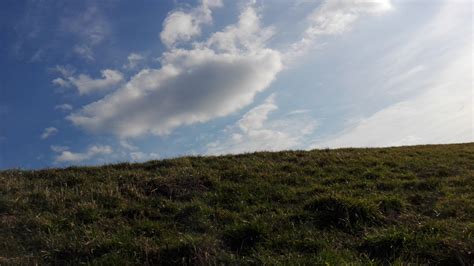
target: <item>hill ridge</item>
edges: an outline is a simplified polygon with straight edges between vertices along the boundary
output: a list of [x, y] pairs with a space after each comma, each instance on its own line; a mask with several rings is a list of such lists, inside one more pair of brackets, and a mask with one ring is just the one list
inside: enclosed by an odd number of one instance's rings
[[90, 167], [76, 167], [33, 170], [0, 170], [0, 264], [29, 264], [34, 263], [75, 264], [79, 263], [108, 264], [275, 264], [353, 263], [360, 264], [397, 263], [472, 264], [474, 245], [474, 143], [381, 148], [349, 148], [330, 150], [264, 152], [220, 156], [193, 156], [137, 163], [127, 163]]

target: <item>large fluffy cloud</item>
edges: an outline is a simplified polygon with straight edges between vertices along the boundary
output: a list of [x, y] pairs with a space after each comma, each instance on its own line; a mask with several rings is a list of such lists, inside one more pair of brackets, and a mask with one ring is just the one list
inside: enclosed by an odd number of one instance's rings
[[193, 49], [171, 49], [162, 56], [160, 69], [144, 69], [132, 78], [126, 85], [98, 101], [88, 105], [68, 117], [74, 124], [93, 132], [110, 132], [122, 137], [132, 137], [149, 133], [161, 135], [169, 133], [173, 128], [183, 125], [207, 121], [213, 118], [227, 115], [251, 103], [255, 94], [267, 88], [282, 68], [280, 52], [265, 47], [264, 43], [269, 34], [269, 30], [259, 26], [259, 20], [254, 8], [250, 6], [243, 11], [238, 23], [210, 36], [207, 41], [195, 44]]

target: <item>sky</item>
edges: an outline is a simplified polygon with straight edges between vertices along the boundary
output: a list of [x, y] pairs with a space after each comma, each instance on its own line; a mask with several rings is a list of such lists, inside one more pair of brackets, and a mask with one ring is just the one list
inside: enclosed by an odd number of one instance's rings
[[2, 0], [0, 8], [0, 169], [17, 168], [31, 169], [83, 165], [97, 165], [127, 161], [138, 162], [189, 155], [215, 155], [258, 151], [301, 150], [347, 147], [380, 147], [408, 145], [474, 142], [473, 115], [473, 3], [469, 0], [177, 0], [106, 0], [100, 1]]

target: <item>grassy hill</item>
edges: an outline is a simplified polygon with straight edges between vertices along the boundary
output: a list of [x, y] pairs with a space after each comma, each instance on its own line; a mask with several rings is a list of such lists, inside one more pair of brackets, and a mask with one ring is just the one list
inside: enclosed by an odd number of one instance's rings
[[32, 171], [10, 170], [0, 172], [0, 264], [29, 264], [36, 263], [73, 264], [82, 263], [105, 264], [311, 264], [327, 262], [331, 264], [353, 263], [360, 264], [405, 262], [460, 265], [474, 263], [474, 143], [466, 144], [391, 148], [269, 152], [217, 157], [189, 157], [136, 164], [127, 163], [97, 167], [77, 167]]

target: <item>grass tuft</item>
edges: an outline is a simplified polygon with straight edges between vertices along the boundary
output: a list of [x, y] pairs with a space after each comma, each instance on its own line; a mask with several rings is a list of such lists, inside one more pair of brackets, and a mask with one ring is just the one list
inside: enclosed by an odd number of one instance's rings
[[363, 225], [373, 225], [381, 222], [377, 211], [372, 205], [367, 202], [362, 201], [349, 198], [336, 197], [332, 196], [327, 196], [323, 197], [319, 197], [311, 201], [303, 207], [307, 211], [316, 225], [321, 228], [334, 228], [348, 230], [360, 229]]
[[256, 246], [256, 244], [262, 241], [266, 235], [266, 231], [263, 225], [259, 223], [246, 223], [235, 225], [223, 232], [223, 241], [231, 250], [239, 252], [247, 252]]

